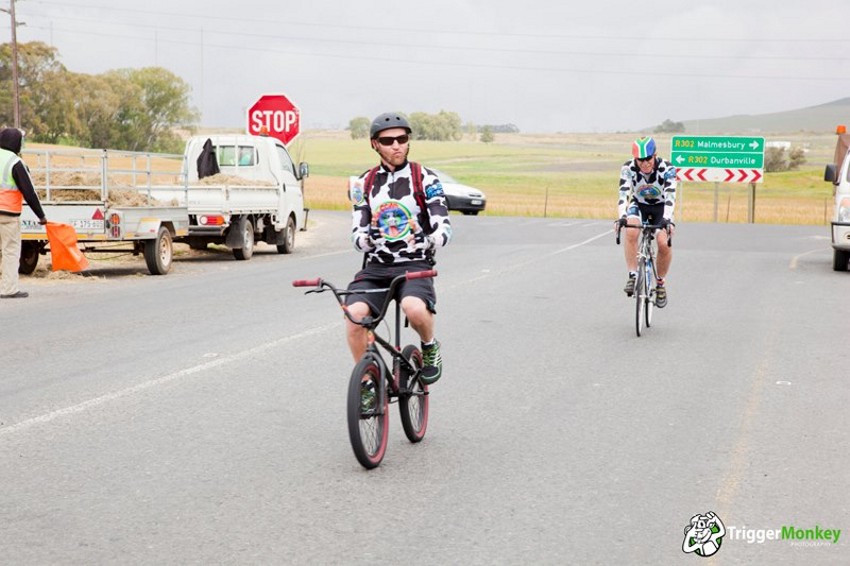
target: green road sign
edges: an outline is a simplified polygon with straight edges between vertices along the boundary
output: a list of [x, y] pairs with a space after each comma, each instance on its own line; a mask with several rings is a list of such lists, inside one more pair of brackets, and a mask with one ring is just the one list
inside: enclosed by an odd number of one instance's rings
[[758, 137], [691, 136], [673, 136], [671, 143], [671, 161], [677, 168], [762, 169], [764, 161], [764, 137]]

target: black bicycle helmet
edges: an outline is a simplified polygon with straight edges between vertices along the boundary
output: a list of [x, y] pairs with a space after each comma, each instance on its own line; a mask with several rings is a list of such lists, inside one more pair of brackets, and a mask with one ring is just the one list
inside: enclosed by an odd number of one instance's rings
[[376, 139], [381, 131], [392, 128], [404, 128], [409, 135], [412, 130], [406, 118], [399, 113], [384, 113], [373, 119], [370, 129], [370, 135], [371, 139]]

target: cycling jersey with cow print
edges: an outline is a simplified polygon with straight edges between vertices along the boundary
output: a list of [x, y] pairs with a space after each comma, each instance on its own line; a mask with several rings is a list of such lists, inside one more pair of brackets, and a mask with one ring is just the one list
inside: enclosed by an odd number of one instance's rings
[[[422, 183], [431, 228], [428, 236], [416, 220], [420, 213], [411, 179], [411, 168], [408, 162], [395, 171], [390, 171], [381, 165], [376, 174], [372, 187], [363, 187], [369, 170], [359, 176], [353, 184], [350, 196], [353, 204], [352, 241], [356, 250], [367, 254], [367, 262], [377, 262], [386, 265], [426, 260], [428, 251], [448, 244], [452, 234], [448, 211], [442, 185], [436, 175], [429, 169], [421, 167]], [[370, 191], [367, 199], [364, 191]]]
[[655, 157], [656, 163], [652, 172], [646, 175], [641, 172], [639, 166], [635, 160], [631, 160], [623, 164], [620, 175], [618, 213], [621, 217], [626, 214], [627, 207], [633, 203], [644, 205], [664, 205], [664, 218], [672, 221], [676, 197], [676, 168], [659, 157]]

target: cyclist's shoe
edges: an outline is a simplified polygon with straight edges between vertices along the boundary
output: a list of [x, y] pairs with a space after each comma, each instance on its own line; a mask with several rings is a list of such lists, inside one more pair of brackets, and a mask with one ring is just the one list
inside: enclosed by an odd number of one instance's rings
[[374, 411], [376, 408], [377, 393], [375, 383], [371, 380], [361, 382], [361, 413], [368, 413]]
[[655, 288], [655, 305], [659, 308], [664, 308], [667, 304], [667, 297], [666, 288], [660, 285]]
[[440, 351], [440, 343], [435, 340], [433, 344], [429, 345], [422, 344], [422, 349], [423, 367], [420, 375], [422, 382], [429, 385], [434, 383], [441, 378], [442, 370], [442, 359]]
[[630, 297], [634, 294], [636, 282], [636, 276], [630, 274], [626, 285], [624, 289], [625, 293]]

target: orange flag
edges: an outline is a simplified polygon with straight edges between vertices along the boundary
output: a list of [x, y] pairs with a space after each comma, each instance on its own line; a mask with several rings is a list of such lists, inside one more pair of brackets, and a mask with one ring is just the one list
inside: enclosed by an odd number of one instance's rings
[[83, 255], [78, 246], [75, 230], [73, 226], [67, 224], [52, 222], [46, 223], [46, 230], [50, 246], [50, 250], [52, 261], [52, 271], [64, 270], [78, 272], [89, 268], [89, 264], [87, 258]]

